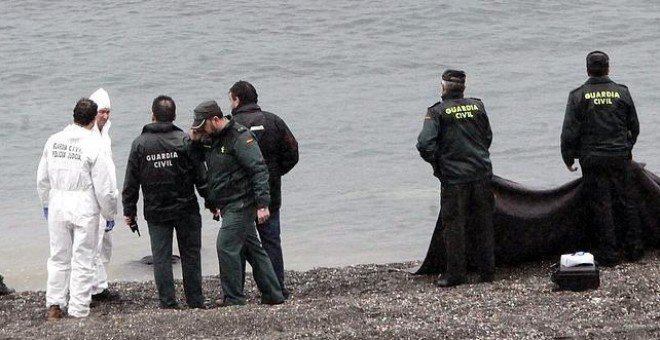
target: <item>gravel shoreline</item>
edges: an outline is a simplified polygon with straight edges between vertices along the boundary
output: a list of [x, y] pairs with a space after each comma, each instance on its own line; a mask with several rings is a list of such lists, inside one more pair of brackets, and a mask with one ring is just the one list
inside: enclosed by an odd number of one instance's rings
[[[601, 268], [601, 286], [598, 290], [583, 292], [555, 292], [549, 278], [550, 262], [539, 262], [498, 269], [495, 283], [477, 285], [475, 276], [469, 284], [447, 289], [438, 288], [433, 283], [434, 277], [411, 275], [407, 270], [421, 263], [413, 262], [378, 265], [362, 265], [339, 268], [319, 268], [303, 272], [287, 272], [287, 280], [293, 296], [284, 305], [262, 306], [252, 279], [245, 280], [248, 305], [218, 308], [214, 305], [219, 293], [218, 277], [205, 277], [204, 290], [209, 310], [158, 310], [154, 282], [115, 282], [110, 287], [121, 294], [121, 300], [98, 304], [87, 319], [66, 318], [56, 323], [45, 322], [45, 292], [22, 292], [0, 297], [0, 339], [50, 338], [55, 339], [193, 339], [226, 338], [233, 339], [293, 339], [297, 338], [350, 339], [380, 338], [385, 339], [640, 339], [660, 339], [660, 250], [655, 249], [637, 263], [625, 263], [612, 268]], [[177, 298], [183, 299], [181, 282], [177, 281]]]

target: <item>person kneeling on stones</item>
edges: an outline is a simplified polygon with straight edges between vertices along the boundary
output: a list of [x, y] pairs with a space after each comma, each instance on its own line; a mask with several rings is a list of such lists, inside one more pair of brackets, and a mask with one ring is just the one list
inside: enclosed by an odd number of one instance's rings
[[157, 287], [161, 308], [179, 308], [175, 295], [175, 291], [171, 260], [173, 231], [176, 230], [182, 267], [183, 283], [187, 304], [191, 308], [204, 308], [204, 299], [202, 291], [201, 260], [201, 219], [194, 189], [196, 187], [202, 197], [206, 197], [206, 185], [201, 164], [193, 161], [189, 152], [190, 137], [174, 124], [176, 107], [173, 99], [167, 96], [160, 96], [154, 99], [152, 106], [152, 123], [145, 125], [140, 136], [133, 141], [127, 165], [122, 197], [125, 222], [129, 227], [135, 223], [137, 214], [137, 204], [140, 186], [144, 197], [144, 215], [148, 225], [152, 250], [155, 282]]
[[463, 284], [466, 278], [466, 252], [465, 229], [468, 216], [474, 216], [475, 237], [477, 244], [473, 247], [478, 250], [477, 264], [482, 283], [493, 281], [494, 271], [494, 235], [492, 218], [494, 206], [494, 199], [491, 187], [492, 167], [488, 152], [492, 141], [492, 133], [484, 105], [480, 99], [464, 97], [466, 75], [463, 71], [447, 70], [442, 75], [442, 100], [428, 109], [423, 126], [418, 138], [417, 148], [422, 158], [431, 164], [434, 170], [434, 175], [441, 180], [441, 216], [444, 229], [443, 233], [446, 252], [446, 270], [436, 283], [440, 286], [445, 287]]

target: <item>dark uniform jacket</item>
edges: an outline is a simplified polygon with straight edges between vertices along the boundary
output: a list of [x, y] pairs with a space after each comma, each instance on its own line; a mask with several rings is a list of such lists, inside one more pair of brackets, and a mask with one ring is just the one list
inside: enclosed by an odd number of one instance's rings
[[232, 110], [233, 120], [250, 129], [257, 138], [260, 149], [269, 171], [269, 185], [271, 198], [271, 202], [269, 208], [273, 210], [279, 209], [281, 205], [281, 177], [292, 169], [297, 163], [299, 159], [298, 144], [295, 138], [284, 121], [278, 116], [272, 113], [263, 111], [257, 104], [248, 104]]
[[238, 204], [239, 208], [254, 205], [258, 208], [268, 207], [270, 202], [268, 179], [268, 171], [254, 135], [245, 127], [230, 119], [222, 130], [215, 134], [209, 140], [193, 143], [196, 157], [205, 162], [207, 170], [208, 188], [207, 206], [223, 209], [229, 204]]
[[198, 212], [199, 208], [194, 190], [195, 185], [202, 197], [206, 196], [206, 185], [203, 170], [200, 163], [193, 162], [191, 156], [191, 142], [187, 134], [170, 122], [156, 122], [144, 126], [142, 134], [133, 141], [127, 165], [122, 196], [124, 215], [131, 217], [137, 215], [137, 202], [141, 185], [144, 197], [144, 215], [146, 220], [150, 222], [161, 222], [180, 218], [182, 213]]
[[439, 178], [443, 184], [453, 184], [466, 183], [492, 177], [492, 166], [489, 157], [489, 150], [492, 140], [492, 133], [486, 111], [481, 100], [474, 98], [463, 98], [462, 94], [450, 94], [443, 97], [442, 101], [437, 103], [428, 109], [422, 130], [418, 138], [417, 148], [422, 158], [433, 165], [435, 176]]
[[639, 133], [639, 124], [634, 104], [630, 94], [626, 86], [614, 82], [606, 76], [601, 77], [591, 77], [581, 86], [569, 94], [561, 136], [561, 146], [562, 158], [567, 166], [573, 165], [575, 158], [581, 158], [585, 156], [614, 156], [631, 157], [631, 151]]

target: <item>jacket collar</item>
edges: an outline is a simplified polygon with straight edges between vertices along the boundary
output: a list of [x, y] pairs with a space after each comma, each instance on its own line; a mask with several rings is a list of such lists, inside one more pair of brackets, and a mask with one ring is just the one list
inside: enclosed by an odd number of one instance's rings
[[441, 96], [442, 100], [459, 99], [464, 98], [464, 94], [460, 92], [451, 92]]
[[73, 123], [69, 125], [64, 129], [64, 130], [71, 134], [84, 135], [91, 135], [93, 134], [93, 130], [87, 129], [84, 127], [74, 123]]
[[172, 122], [155, 122], [148, 124], [143, 127], [142, 133], [163, 133], [167, 132], [176, 131], [174, 130], [182, 131], [179, 127], [175, 126]]
[[257, 111], [261, 111], [261, 109], [256, 103], [252, 103], [250, 104], [244, 105], [234, 109], [232, 109], [232, 115], [238, 115], [244, 113], [252, 112]]
[[220, 137], [226, 134], [235, 124], [235, 122], [230, 115], [228, 115], [224, 117], [228, 120], [224, 127], [223, 126], [222, 130], [218, 131], [213, 134], [214, 137]]
[[613, 81], [608, 77], [610, 76], [604, 76], [600, 77], [590, 77], [586, 82], [586, 84], [597, 84], [606, 83], [610, 83]]

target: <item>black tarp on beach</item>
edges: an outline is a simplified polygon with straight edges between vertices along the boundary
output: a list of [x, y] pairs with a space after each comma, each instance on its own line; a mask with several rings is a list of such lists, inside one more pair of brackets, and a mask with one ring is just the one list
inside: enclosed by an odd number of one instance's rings
[[[582, 180], [578, 179], [554, 189], [546, 190], [532, 190], [500, 177], [493, 176], [493, 189], [495, 197], [494, 227], [495, 231], [495, 253], [497, 265], [510, 264], [531, 261], [580, 250], [589, 250], [592, 235], [591, 219], [582, 198]], [[644, 169], [643, 164], [634, 163], [634, 182], [637, 187], [638, 210], [644, 230], [644, 237], [647, 247], [660, 247], [660, 178], [651, 172]], [[442, 239], [442, 222], [439, 217], [437, 222], [425, 260], [415, 274], [439, 274], [445, 270], [445, 249]], [[475, 263], [469, 259], [474, 257], [470, 245], [474, 244], [470, 238], [471, 233], [471, 221], [467, 220], [466, 233], [468, 263]], [[615, 214], [615, 221], [620, 220]]]

